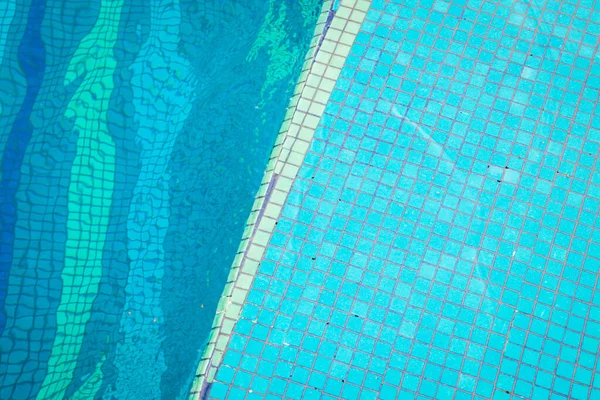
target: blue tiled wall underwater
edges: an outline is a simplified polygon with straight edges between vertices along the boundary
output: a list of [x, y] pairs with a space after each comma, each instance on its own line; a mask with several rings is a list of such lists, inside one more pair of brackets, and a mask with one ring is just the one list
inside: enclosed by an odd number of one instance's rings
[[0, 2], [0, 338], [0, 399], [173, 399], [186, 397], [253, 200], [310, 42], [321, 5], [319, 0], [223, 0], [219, 1], [137, 0], [7, 0]]
[[600, 106], [597, 101], [600, 88], [600, 3], [593, 1], [412, 1], [374, 0], [353, 46], [265, 254], [208, 396], [217, 399], [303, 399], [600, 399], [600, 297], [599, 284], [600, 254]]

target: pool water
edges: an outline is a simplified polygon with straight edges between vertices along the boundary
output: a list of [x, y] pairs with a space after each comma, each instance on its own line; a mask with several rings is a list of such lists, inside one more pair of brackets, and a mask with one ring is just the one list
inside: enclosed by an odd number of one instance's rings
[[307, 51], [321, 5], [320, 0], [100, 1], [11, 0], [0, 3], [0, 309], [0, 398], [5, 399], [172, 399], [186, 397], [265, 165]]

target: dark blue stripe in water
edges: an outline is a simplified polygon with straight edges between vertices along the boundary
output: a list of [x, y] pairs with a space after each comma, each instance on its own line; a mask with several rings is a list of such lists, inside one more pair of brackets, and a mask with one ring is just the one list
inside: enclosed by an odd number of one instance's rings
[[3, 179], [0, 186], [0, 335], [4, 330], [6, 323], [6, 317], [3, 312], [7, 291], [8, 279], [13, 256], [14, 234], [16, 219], [16, 201], [15, 197], [19, 184], [21, 167], [26, 149], [32, 135], [33, 130], [30, 120], [33, 107], [42, 83], [45, 67], [45, 48], [41, 36], [41, 27], [46, 5], [45, 0], [33, 0], [29, 12], [26, 29], [18, 50], [18, 61], [26, 78], [27, 86], [25, 98], [9, 135], [2, 160]]

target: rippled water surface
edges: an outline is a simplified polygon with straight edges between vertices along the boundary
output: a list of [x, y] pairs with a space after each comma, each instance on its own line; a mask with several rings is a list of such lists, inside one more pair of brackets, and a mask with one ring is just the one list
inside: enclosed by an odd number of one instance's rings
[[270, 151], [303, 62], [320, 8], [319, 0], [127, 1], [122, 0], [64, 1], [53, 0], [5, 1], [0, 4], [0, 303], [0, 399], [145, 399], [185, 397], [189, 387]]

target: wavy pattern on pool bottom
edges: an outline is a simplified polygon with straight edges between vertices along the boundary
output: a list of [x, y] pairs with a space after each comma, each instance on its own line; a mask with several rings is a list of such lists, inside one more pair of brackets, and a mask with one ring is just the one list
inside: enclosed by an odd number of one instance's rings
[[312, 37], [320, 0], [285, 1], [275, 9], [268, 2], [232, 0], [200, 4], [170, 0], [96, 0], [85, 4], [80, 1], [34, 0], [0, 4], [0, 118], [7, 123], [0, 128], [2, 163], [0, 194], [0, 311], [0, 399], [132, 399], [185, 398], [222, 289], [273, 142]]
[[124, 340], [117, 345], [116, 362], [121, 365], [136, 365], [135, 369], [129, 368], [122, 371], [115, 385], [115, 397], [122, 398], [133, 392], [148, 399], [160, 391], [161, 376], [167, 368], [162, 349], [162, 334], [161, 327], [164, 323], [164, 314], [160, 303], [165, 255], [164, 242], [169, 222], [170, 209], [169, 181], [171, 177], [167, 167], [176, 140], [191, 110], [191, 104], [195, 97], [194, 81], [189, 62], [178, 55], [179, 33], [177, 27], [182, 19], [178, 1], [156, 0], [151, 3], [151, 33], [132, 67], [133, 101], [136, 112], [135, 121], [139, 124], [136, 141], [140, 147], [140, 174], [134, 189], [128, 219], [128, 248], [131, 261], [128, 280], [125, 290], [126, 296], [125, 311], [121, 319], [121, 330], [124, 334]]
[[57, 332], [48, 365], [48, 370], [36, 399], [62, 399], [72, 378], [77, 359], [71, 356], [80, 352], [86, 325], [89, 320], [93, 301], [97, 295], [102, 271], [102, 250], [105, 244], [112, 194], [114, 187], [115, 161], [115, 145], [107, 129], [107, 108], [114, 85], [112, 77], [116, 64], [114, 49], [123, 0], [103, 0], [98, 20], [89, 34], [83, 39], [69, 65], [64, 84], [68, 85], [76, 81], [81, 81], [79, 88], [69, 103], [64, 116], [75, 119], [74, 127], [78, 136], [76, 154], [71, 170], [68, 199], [66, 256], [61, 276], [63, 285], [61, 297], [57, 312]]

